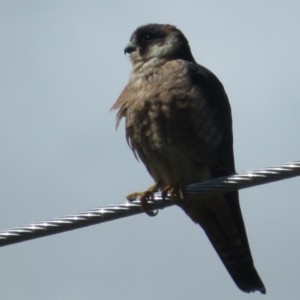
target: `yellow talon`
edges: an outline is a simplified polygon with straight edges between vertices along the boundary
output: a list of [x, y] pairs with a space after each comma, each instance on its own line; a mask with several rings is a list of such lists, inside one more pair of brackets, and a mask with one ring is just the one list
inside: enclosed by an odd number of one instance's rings
[[141, 208], [146, 214], [150, 216], [154, 216], [157, 215], [158, 211], [154, 211], [149, 208], [148, 201], [150, 200], [154, 200], [154, 193], [158, 191], [158, 184], [154, 184], [154, 185], [147, 189], [146, 191], [142, 192], [135, 192], [128, 195], [127, 196], [126, 198], [130, 201], [134, 201], [136, 198], [140, 197], [140, 200]]
[[185, 198], [183, 188], [180, 184], [175, 184], [177, 185], [172, 185], [165, 187], [162, 191], [162, 196], [163, 200], [165, 198], [170, 194], [171, 201], [175, 203], [177, 202], [178, 203], [182, 202]]

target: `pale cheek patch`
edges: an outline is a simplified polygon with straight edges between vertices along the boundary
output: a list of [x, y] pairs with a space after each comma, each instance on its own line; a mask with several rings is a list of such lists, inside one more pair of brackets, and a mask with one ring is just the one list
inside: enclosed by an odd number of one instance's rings
[[158, 57], [163, 58], [161, 57], [166, 57], [174, 53], [177, 49], [178, 39], [176, 35], [171, 35], [169, 36], [168, 36], [165, 43], [161, 45], [153, 45], [150, 50], [148, 56], [148, 58], [153, 58]]

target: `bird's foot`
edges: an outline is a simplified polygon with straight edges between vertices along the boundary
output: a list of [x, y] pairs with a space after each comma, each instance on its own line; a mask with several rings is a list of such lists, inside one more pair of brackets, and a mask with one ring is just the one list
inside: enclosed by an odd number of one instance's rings
[[182, 204], [185, 198], [183, 187], [179, 184], [174, 184], [176, 185], [172, 185], [165, 187], [162, 191], [162, 198], [164, 199], [169, 195], [171, 199], [171, 201], [175, 203], [176, 204]]
[[157, 215], [158, 214], [158, 210], [154, 211], [149, 208], [148, 201], [150, 200], [154, 200], [154, 193], [158, 191], [158, 186], [159, 185], [155, 184], [154, 185], [147, 189], [146, 191], [142, 192], [135, 192], [128, 195], [126, 196], [127, 200], [132, 201], [139, 197], [140, 198], [140, 202], [141, 208], [146, 214], [152, 217]]

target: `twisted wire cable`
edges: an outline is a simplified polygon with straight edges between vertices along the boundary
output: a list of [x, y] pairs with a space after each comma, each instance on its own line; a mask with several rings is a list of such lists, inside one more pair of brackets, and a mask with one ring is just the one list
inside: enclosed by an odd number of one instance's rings
[[[142, 213], [140, 205], [139, 197], [131, 202], [127, 202], [119, 203], [74, 214], [61, 217], [46, 221], [34, 223], [25, 226], [21, 226], [9, 229], [5, 231], [0, 231], [0, 247], [33, 239], [63, 232], [77, 229], [109, 221]], [[187, 186], [184, 191], [187, 196], [192, 199], [197, 195], [197, 201], [201, 201], [200, 197], [205, 197], [254, 186], [294, 177], [300, 175], [300, 161], [294, 161], [287, 163], [269, 167], [262, 169], [254, 170], [219, 178], [212, 180], [194, 184]], [[154, 199], [149, 202], [150, 209], [157, 210], [173, 205], [169, 197], [162, 199], [161, 193], [155, 193]]]

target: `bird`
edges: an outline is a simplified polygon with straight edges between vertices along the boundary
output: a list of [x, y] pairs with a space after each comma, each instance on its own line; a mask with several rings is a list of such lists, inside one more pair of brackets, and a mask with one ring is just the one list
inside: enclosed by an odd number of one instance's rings
[[189, 202], [182, 189], [187, 185], [236, 173], [234, 159], [231, 109], [227, 95], [221, 82], [211, 71], [196, 62], [192, 54], [187, 38], [177, 27], [169, 24], [152, 24], [139, 26], [131, 35], [129, 44], [124, 49], [125, 54], [129, 54], [132, 70], [127, 84], [114, 104], [111, 110], [117, 110], [116, 119], [117, 129], [121, 119], [125, 118], [126, 139], [136, 158], [142, 161], [155, 183], [146, 192], [129, 194], [128, 199], [133, 200], [135, 196], [140, 195], [142, 209], [150, 215], [156, 214], [148, 208], [147, 202], [157, 190], [165, 195], [170, 193], [175, 204], [182, 208], [191, 219], [202, 228], [238, 288], [247, 293], [258, 291], [265, 295], [266, 289], [254, 265], [239, 202], [238, 190]]

